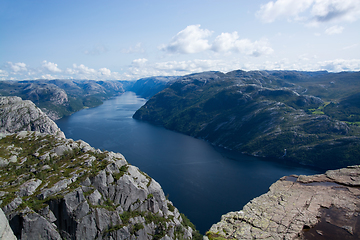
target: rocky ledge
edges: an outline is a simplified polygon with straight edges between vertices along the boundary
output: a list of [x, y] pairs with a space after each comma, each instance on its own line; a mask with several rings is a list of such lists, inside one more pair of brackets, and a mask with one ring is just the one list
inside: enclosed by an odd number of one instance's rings
[[241, 211], [228, 213], [222, 216], [221, 221], [213, 225], [207, 234], [209, 239], [342, 239], [360, 239], [360, 166], [352, 166], [337, 170], [329, 170], [324, 174], [309, 176], [303, 176], [305, 175], [284, 177], [279, 180], [272, 185], [267, 193], [250, 201]]

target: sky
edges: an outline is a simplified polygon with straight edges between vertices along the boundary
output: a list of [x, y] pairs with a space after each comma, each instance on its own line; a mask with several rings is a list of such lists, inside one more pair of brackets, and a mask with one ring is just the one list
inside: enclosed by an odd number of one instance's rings
[[135, 80], [146, 77], [157, 76], [177, 76], [206, 71], [216, 71], [227, 72], [239, 69], [246, 70], [288, 70], [311, 71], [326, 70], [331, 72], [350, 71], [360, 71], [360, 0], [215, 0], [183, 0], [179, 1], [167, 0], [109, 0], [103, 1], [89, 0], [0, 0], [0, 80], [63, 79], [124, 80]]

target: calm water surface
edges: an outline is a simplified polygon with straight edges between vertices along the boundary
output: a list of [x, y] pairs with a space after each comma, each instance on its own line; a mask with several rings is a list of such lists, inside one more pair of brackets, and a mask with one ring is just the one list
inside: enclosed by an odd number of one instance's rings
[[58, 125], [68, 138], [76, 140], [81, 139], [87, 142], [92, 146], [96, 148], [122, 153], [129, 163], [138, 167], [160, 183], [165, 193], [178, 209], [187, 216], [203, 234], [215, 223], [219, 221], [222, 214], [232, 211], [239, 211], [250, 200], [266, 192], [271, 184], [283, 176], [294, 174], [314, 174], [319, 172], [313, 169], [300, 166], [286, 165], [235, 153], [217, 150], [205, 141], [197, 139], [156, 126], [133, 119], [132, 116], [136, 110], [145, 104], [146, 100], [138, 97], [132, 92], [127, 92], [122, 95], [107, 101], [99, 107], [82, 110], [70, 116], [57, 121]]

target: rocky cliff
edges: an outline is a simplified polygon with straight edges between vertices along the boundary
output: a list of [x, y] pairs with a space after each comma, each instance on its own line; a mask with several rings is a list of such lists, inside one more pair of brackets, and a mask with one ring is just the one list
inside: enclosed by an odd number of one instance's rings
[[21, 131], [36, 131], [54, 135], [65, 138], [64, 134], [53, 121], [30, 101], [24, 101], [18, 97], [0, 97], [0, 133], [13, 133]]
[[329, 170], [324, 174], [309, 176], [303, 176], [305, 175], [284, 177], [270, 186], [269, 192], [250, 201], [241, 211], [233, 212], [223, 215], [220, 222], [213, 225], [207, 234], [210, 239], [360, 239], [360, 166], [353, 166], [337, 170]]
[[[7, 218], [14, 233], [18, 239], [192, 239], [195, 233], [185, 216], [181, 214], [165, 196], [161, 186], [153, 179], [136, 167], [129, 164], [121, 154], [94, 149], [82, 140], [76, 141], [59, 136], [56, 131], [52, 134], [44, 133], [37, 131], [22, 131], [14, 133], [5, 132], [0, 135], [0, 157], [3, 161], [0, 167], [0, 205]], [[5, 104], [7, 111], [2, 111], [1, 119], [9, 119], [6, 126], [17, 125], [16, 108], [11, 107], [11, 103], [22, 106], [21, 111], [32, 112], [32, 105], [17, 98], [9, 98]], [[5, 113], [14, 114], [11, 118], [5, 116]], [[22, 130], [22, 127], [16, 127], [11, 131]]]

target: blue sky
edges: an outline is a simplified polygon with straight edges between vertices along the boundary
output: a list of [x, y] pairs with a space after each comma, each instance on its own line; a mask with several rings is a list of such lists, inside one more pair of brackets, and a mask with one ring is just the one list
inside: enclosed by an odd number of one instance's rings
[[143, 77], [156, 76], [183, 75], [196, 72], [209, 71], [219, 71], [226, 72], [238, 69], [249, 70], [297, 70], [360, 71], [360, 0], [254, 0], [250, 1], [236, 0], [199, 1], [143, 0], [126, 1], [64, 0], [1, 0], [0, 7], [0, 79], [56, 79], [135, 80]]

